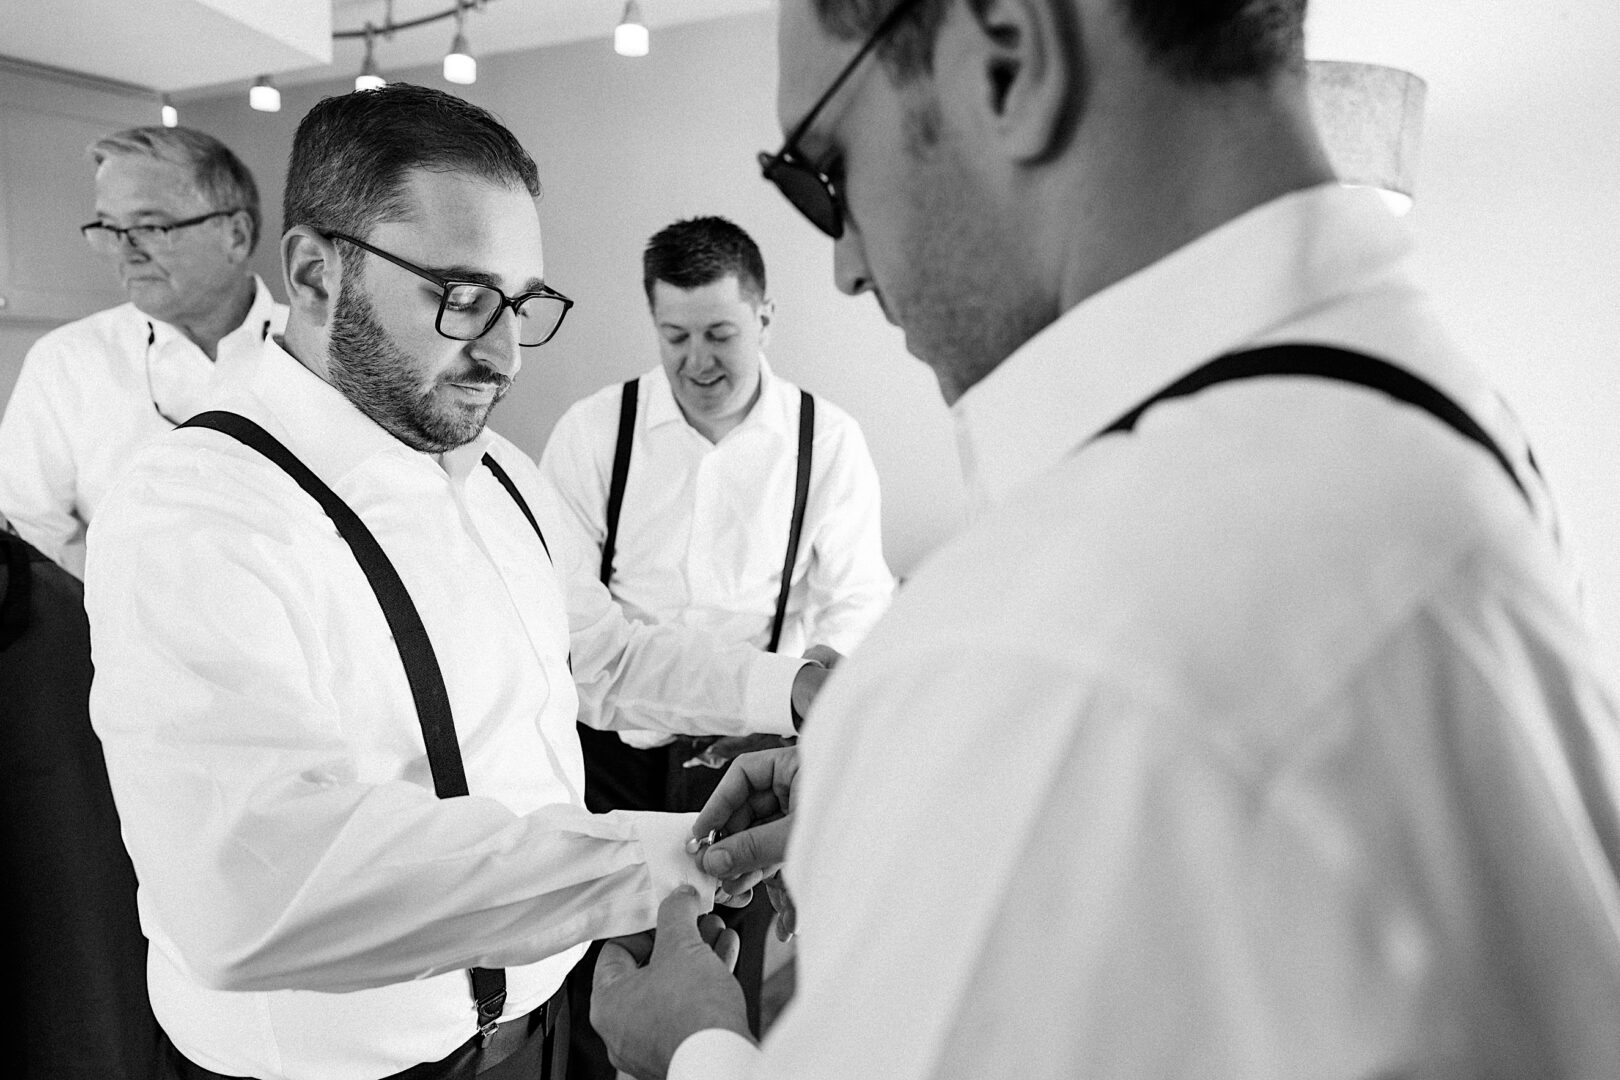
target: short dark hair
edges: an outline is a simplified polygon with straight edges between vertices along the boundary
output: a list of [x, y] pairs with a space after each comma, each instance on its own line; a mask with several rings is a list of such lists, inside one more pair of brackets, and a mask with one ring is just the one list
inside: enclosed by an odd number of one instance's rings
[[250, 221], [250, 253], [256, 247], [262, 226], [259, 192], [252, 174], [237, 156], [218, 139], [197, 129], [185, 127], [142, 126], [119, 131], [99, 139], [89, 147], [89, 154], [98, 167], [111, 157], [145, 157], [180, 166], [190, 173], [194, 187], [213, 211], [240, 209], [247, 213]]
[[408, 172], [419, 169], [466, 174], [525, 188], [532, 198], [540, 195], [537, 166], [510, 131], [489, 111], [440, 90], [403, 83], [391, 83], [379, 89], [352, 92], [322, 99], [301, 121], [295, 135], [283, 199], [283, 229], [302, 224], [325, 233], [338, 230], [364, 239], [378, 222], [405, 218], [410, 208], [404, 192]]
[[735, 274], [738, 280], [739, 290], [757, 305], [766, 296], [766, 270], [759, 248], [743, 229], [723, 217], [705, 216], [678, 221], [655, 234], [649, 241], [643, 255], [644, 289], [651, 304], [655, 282], [661, 281], [684, 290], [696, 289]]
[[[1172, 77], [1185, 82], [1223, 82], [1236, 79], [1263, 78], [1303, 63], [1303, 29], [1306, 0], [1114, 0], [1149, 58]], [[931, 70], [934, 39], [951, 0], [920, 0], [876, 52], [896, 80], [903, 82]], [[835, 37], [851, 40], [867, 38], [900, 0], [815, 0], [816, 13], [824, 29]]]

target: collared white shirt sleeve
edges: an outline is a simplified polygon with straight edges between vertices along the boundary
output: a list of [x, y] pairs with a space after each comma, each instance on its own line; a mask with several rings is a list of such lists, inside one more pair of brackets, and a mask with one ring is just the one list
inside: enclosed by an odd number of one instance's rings
[[797, 993], [757, 1052], [707, 1031], [678, 1051], [676, 1079], [1079, 1076], [1102, 1080], [1284, 1080], [1304, 1076], [1613, 1077], [1620, 1043], [1620, 725], [1613, 688], [1581, 624], [1547, 504], [1528, 476], [1529, 504], [1486, 453], [1431, 417], [1370, 391], [1311, 379], [1260, 379], [1220, 386], [1149, 410], [1133, 434], [1082, 444], [1107, 422], [1206, 358], [1261, 341], [1329, 342], [1379, 354], [1447, 389], [1523, 463], [1526, 450], [1477, 372], [1451, 354], [1402, 268], [1404, 245], [1371, 199], [1325, 187], [1272, 202], [1072, 310], [958, 402], [961, 441], [981, 508], [975, 524], [924, 562], [883, 622], [829, 681], [805, 730], [785, 877], [798, 905]]
[[255, 278], [255, 298], [243, 323], [220, 341], [213, 362], [177, 328], [145, 316], [130, 303], [100, 312], [47, 333], [30, 348], [0, 424], [0, 507], [25, 539], [77, 577], [83, 578], [85, 530], [100, 502], [137, 447], [196, 412], [255, 364], [266, 337], [284, 327], [288, 309], [274, 301], [263, 281]]

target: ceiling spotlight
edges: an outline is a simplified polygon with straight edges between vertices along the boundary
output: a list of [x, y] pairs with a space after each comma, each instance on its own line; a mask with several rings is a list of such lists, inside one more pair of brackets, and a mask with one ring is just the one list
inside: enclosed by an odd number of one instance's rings
[[646, 26], [642, 23], [638, 0], [627, 0], [621, 20], [614, 30], [614, 50], [620, 55], [631, 57], [638, 57], [647, 55], [649, 51], [649, 35]]
[[178, 112], [167, 94], [163, 94], [160, 99], [161, 110], [160, 108], [161, 122], [164, 127], [172, 128], [178, 126]]
[[280, 92], [273, 84], [269, 75], [259, 76], [250, 90], [250, 105], [254, 110], [269, 112], [276, 112], [280, 110], [281, 104]]
[[473, 84], [476, 80], [476, 61], [470, 53], [464, 31], [464, 7], [458, 3], [456, 13], [457, 29], [449, 52], [445, 57], [443, 63], [443, 76], [446, 81], [463, 85]]
[[365, 53], [362, 67], [355, 80], [354, 86], [356, 91], [360, 91], [380, 89], [386, 84], [375, 63], [373, 50], [374, 42], [374, 28], [368, 23], [365, 30]]

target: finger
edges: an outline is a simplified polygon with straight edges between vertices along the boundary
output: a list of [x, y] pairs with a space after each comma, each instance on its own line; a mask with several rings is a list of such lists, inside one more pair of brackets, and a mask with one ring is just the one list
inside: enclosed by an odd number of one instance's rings
[[592, 982], [593, 993], [598, 995], [619, 980], [637, 971], [643, 964], [630, 951], [622, 946], [618, 940], [611, 940], [604, 944], [593, 972]]
[[734, 971], [740, 952], [740, 937], [734, 929], [724, 928], [718, 936], [712, 947], [719, 958], [726, 966], [728, 971]]
[[753, 889], [763, 881], [765, 877], [764, 873], [760, 871], [753, 871], [728, 879], [722, 880], [720, 884], [720, 890], [731, 896], [738, 896]]
[[736, 878], [752, 872], [771, 873], [783, 862], [792, 819], [785, 817], [728, 836], [699, 853], [699, 865], [705, 872], [722, 879]]
[[699, 917], [697, 924], [699, 934], [705, 944], [712, 948], [721, 931], [725, 929], [725, 923], [719, 916], [709, 913]]
[[706, 905], [695, 889], [689, 885], [682, 885], [666, 896], [659, 906], [657, 927], [653, 950], [655, 955], [667, 949], [679, 949], [694, 946], [700, 941], [697, 925], [698, 916], [705, 912]]
[[744, 908], [752, 901], [752, 890], [748, 889], [736, 894], [720, 891], [716, 892], [716, 903], [729, 908]]
[[[795, 748], [789, 747], [740, 755], [732, 761], [694, 823], [692, 836], [702, 837], [715, 830], [725, 828], [746, 828], [753, 820], [756, 795], [774, 793], [779, 762], [775, 760], [778, 755], [794, 752]], [[745, 814], [749, 820], [736, 821], [738, 814]]]
[[812, 646], [803, 653], [803, 658], [817, 662], [830, 669], [834, 668], [843, 655], [828, 645], [818, 644]]

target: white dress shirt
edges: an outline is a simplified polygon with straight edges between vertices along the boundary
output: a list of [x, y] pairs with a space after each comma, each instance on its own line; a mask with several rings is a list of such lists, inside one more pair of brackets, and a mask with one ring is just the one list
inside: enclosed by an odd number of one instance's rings
[[652, 926], [658, 901], [682, 880], [710, 889], [681, 849], [690, 816], [622, 813], [594, 816], [583, 809], [576, 681], [604, 722], [689, 731], [792, 731], [787, 698], [800, 661], [628, 622], [588, 573], [565, 603], [563, 582], [518, 506], [480, 460], [487, 451], [503, 464], [538, 516], [561, 570], [577, 569], [528, 458], [491, 432], [437, 460], [403, 446], [270, 340], [250, 381], [217, 405], [244, 414], [278, 437], [362, 517], [394, 564], [423, 620], [448, 689], [471, 796], [436, 799], [415, 709], [389, 627], [358, 563], [317, 503], [265, 457], [217, 432], [185, 428], [149, 442], [91, 522], [86, 594], [97, 666], [90, 706], [138, 878], [153, 1010], [178, 1048], [195, 1063], [224, 1074], [310, 1080], [370, 1079], [446, 1055], [475, 1030], [466, 967], [506, 967], [509, 1019], [533, 1009], [555, 991], [589, 940]]
[[255, 276], [255, 298], [244, 322], [220, 340], [213, 361], [180, 328], [145, 315], [129, 302], [51, 330], [30, 348], [0, 423], [0, 508], [23, 538], [78, 577], [83, 578], [85, 528], [137, 446], [190, 417], [258, 360], [265, 338], [284, 329], [288, 308], [275, 302], [265, 284]]
[[[786, 877], [798, 904], [797, 994], [758, 1052], [730, 1032], [704, 1031], [681, 1046], [670, 1077], [1087, 1078], [1091, 1080], [1296, 1080], [1301, 1077], [1614, 1078], [1620, 1058], [1620, 748], [1613, 697], [1580, 622], [1543, 493], [1509, 417], [1481, 376], [1449, 347], [1408, 274], [1409, 237], [1372, 194], [1327, 186], [1289, 195], [1242, 216], [1070, 310], [959, 400], [955, 419], [979, 510], [974, 524], [928, 559], [857, 654], [834, 674], [806, 726]], [[1425, 413], [1368, 389], [1303, 377], [1235, 381], [1153, 407], [1128, 436], [1087, 437], [1207, 358], [1274, 341], [1341, 344], [1394, 361], [1445, 389], [1501, 442], [1536, 500], [1534, 513], [1489, 454]]]
[[[760, 396], [743, 421], [715, 444], [685, 420], [661, 366], [641, 375], [630, 466], [618, 529], [611, 593], [632, 620], [705, 629], [728, 641], [768, 647], [779, 590], [795, 496], [800, 389], [773, 373], [762, 357]], [[809, 495], [778, 652], [796, 656], [811, 644], [825, 644], [848, 654], [887, 608], [895, 584], [882, 552], [879, 480], [859, 426], [847, 413], [818, 395]], [[540, 473], [561, 504], [560, 527], [600, 562], [622, 395], [617, 383], [574, 404], [558, 422], [539, 461]], [[626, 740], [644, 746], [656, 741], [626, 735]]]

